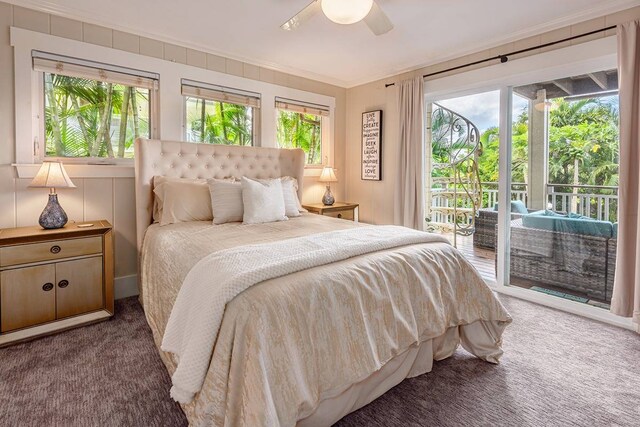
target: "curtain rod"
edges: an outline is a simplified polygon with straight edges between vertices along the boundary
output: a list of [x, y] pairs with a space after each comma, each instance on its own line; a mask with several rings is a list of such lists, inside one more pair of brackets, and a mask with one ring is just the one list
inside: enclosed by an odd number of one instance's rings
[[[505, 63], [509, 60], [509, 56], [515, 55], [551, 46], [587, 36], [610, 30], [617, 27], [613, 25], [601, 29], [595, 30], [566, 38], [536, 46], [510, 52], [506, 54], [500, 55], [468, 63], [432, 73], [424, 74], [423, 78], [431, 77], [437, 75], [464, 68], [499, 59], [501, 63]], [[387, 83], [384, 87], [394, 86], [396, 83]]]

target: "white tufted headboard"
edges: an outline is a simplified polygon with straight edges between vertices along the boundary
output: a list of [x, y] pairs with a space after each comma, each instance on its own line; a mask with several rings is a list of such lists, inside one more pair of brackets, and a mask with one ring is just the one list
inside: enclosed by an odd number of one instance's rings
[[140, 251], [146, 229], [152, 222], [153, 196], [153, 188], [152, 184], [154, 176], [163, 176], [183, 178], [208, 178], [243, 177], [262, 179], [290, 176], [298, 180], [298, 198], [302, 197], [305, 155], [302, 149], [285, 149], [222, 145], [140, 139], [135, 140], [135, 179], [137, 246]]

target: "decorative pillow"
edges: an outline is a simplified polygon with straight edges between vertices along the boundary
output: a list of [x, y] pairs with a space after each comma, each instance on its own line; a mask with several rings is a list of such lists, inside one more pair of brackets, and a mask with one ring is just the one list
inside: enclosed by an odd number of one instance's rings
[[300, 212], [306, 212], [306, 209], [302, 208], [301, 204], [297, 195], [298, 185], [297, 179], [288, 176], [281, 178], [284, 199], [285, 207], [285, 215], [290, 218], [300, 216]]
[[155, 197], [154, 196], [153, 210], [152, 217], [154, 222], [160, 222], [162, 214], [163, 206], [162, 202], [164, 198], [165, 187], [160, 185], [166, 182], [179, 182], [197, 184], [206, 184], [206, 179], [172, 178], [174, 177], [158, 176], [153, 176], [153, 185]]
[[243, 220], [243, 206], [242, 187], [240, 182], [214, 179], [207, 180], [209, 189], [213, 216], [213, 224], [223, 224], [229, 222], [239, 222]]
[[[515, 200], [510, 202], [510, 212], [512, 213], [527, 214], [529, 213], [524, 202], [523, 202], [519, 200]], [[495, 203], [493, 210], [498, 212], [498, 203]]]
[[153, 190], [158, 200], [158, 206], [161, 206], [159, 223], [165, 225], [179, 222], [198, 221], [209, 221], [213, 219], [209, 190], [206, 182], [202, 183], [174, 181], [164, 181]]
[[515, 201], [511, 201], [511, 213], [527, 214], [529, 213], [525, 204], [521, 200], [517, 200]]
[[288, 220], [285, 214], [285, 206], [283, 190], [281, 179], [265, 180], [262, 181], [254, 180], [243, 177], [241, 182], [242, 190], [242, 198], [244, 207], [243, 224], [254, 224]]

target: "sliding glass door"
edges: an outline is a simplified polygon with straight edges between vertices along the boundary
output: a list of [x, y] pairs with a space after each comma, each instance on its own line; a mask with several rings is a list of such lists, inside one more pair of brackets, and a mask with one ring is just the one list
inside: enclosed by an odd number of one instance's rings
[[[606, 38], [489, 67], [425, 82], [427, 106], [426, 229], [447, 232], [463, 253], [497, 291], [614, 323], [620, 322], [606, 310], [611, 298], [617, 246], [618, 106], [615, 38]], [[477, 130], [479, 147], [474, 148], [473, 162], [460, 163], [459, 174], [469, 177], [476, 173], [480, 193], [468, 192], [475, 197], [459, 198], [460, 193], [467, 194], [460, 180], [451, 185], [452, 173], [445, 174], [442, 164], [454, 162], [469, 153], [471, 145], [465, 137], [474, 126]], [[450, 126], [442, 112], [451, 112], [464, 127]]]
[[[512, 88], [511, 167], [511, 200], [509, 225], [509, 285], [571, 301], [607, 308], [610, 301], [615, 267], [615, 252], [617, 236], [618, 120], [617, 71], [613, 69], [593, 69], [586, 72], [523, 84]], [[515, 192], [515, 188], [524, 189], [524, 198]]]

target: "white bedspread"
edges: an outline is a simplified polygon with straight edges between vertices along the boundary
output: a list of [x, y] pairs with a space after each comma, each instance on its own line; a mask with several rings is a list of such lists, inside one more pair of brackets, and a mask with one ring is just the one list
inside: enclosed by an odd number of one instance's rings
[[[317, 415], [327, 414], [327, 406], [343, 398], [353, 398], [353, 385], [367, 384], [399, 357], [417, 349], [433, 348], [432, 359], [439, 360], [451, 356], [460, 342], [470, 352], [485, 360], [497, 362], [501, 355], [501, 334], [512, 319], [471, 264], [451, 244], [438, 240], [431, 243], [423, 243], [382, 250], [266, 280], [241, 292], [226, 305], [202, 388], [190, 403], [181, 405], [192, 426], [292, 426], [304, 420], [316, 420], [309, 425], [329, 424], [347, 413], [369, 402], [380, 394], [359, 396], [335, 413], [332, 405], [327, 422], [318, 421]], [[313, 214], [275, 223], [247, 225], [237, 223], [214, 225], [209, 222], [178, 223], [163, 227], [153, 225], [147, 229], [141, 256], [142, 296], [144, 310], [156, 344], [160, 348], [169, 318], [185, 279], [196, 264], [211, 254], [248, 245], [276, 242], [289, 242], [297, 238], [337, 230], [376, 227]], [[161, 350], [160, 355], [171, 376], [177, 370], [178, 356]], [[431, 360], [421, 360], [417, 368], [398, 375], [403, 378], [429, 372]], [[212, 286], [220, 284], [222, 275], [216, 272], [208, 278]]]
[[263, 244], [242, 246], [213, 253], [199, 261], [186, 276], [168, 322], [163, 339], [162, 350], [175, 354], [178, 358], [178, 366], [172, 377], [171, 396], [180, 403], [190, 403], [203, 386], [226, 305], [237, 295], [253, 285], [267, 280], [361, 255], [402, 246], [424, 243], [447, 242], [444, 237], [395, 226], [364, 227], [323, 233]]

